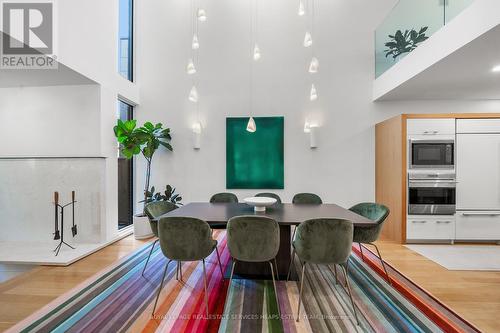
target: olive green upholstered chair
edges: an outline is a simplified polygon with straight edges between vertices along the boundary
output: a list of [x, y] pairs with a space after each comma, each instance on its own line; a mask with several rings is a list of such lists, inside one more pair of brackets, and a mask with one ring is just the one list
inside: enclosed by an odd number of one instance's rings
[[212, 238], [212, 232], [210, 227], [207, 222], [199, 219], [188, 217], [164, 217], [159, 220], [158, 227], [160, 247], [163, 254], [168, 260], [165, 267], [158, 291], [153, 310], [153, 315], [155, 310], [169, 264], [173, 261], [183, 262], [186, 261], [202, 261], [203, 266], [205, 299], [206, 312], [208, 318], [208, 306], [207, 281], [205, 263], [205, 259], [215, 250], [217, 255], [220, 271], [223, 278], [224, 275], [217, 246], [217, 241]]
[[292, 257], [287, 278], [288, 281], [296, 253], [302, 266], [302, 271], [300, 281], [300, 288], [297, 315], [297, 323], [300, 317], [300, 308], [302, 296], [306, 265], [310, 264], [325, 265], [340, 265], [346, 281], [347, 290], [349, 295], [357, 323], [359, 323], [354, 302], [352, 296], [348, 275], [348, 259], [351, 253], [353, 236], [353, 225], [351, 221], [341, 219], [325, 218], [307, 220], [300, 224], [297, 228], [296, 236], [292, 243], [293, 249]]
[[[237, 197], [235, 194], [227, 192], [221, 192], [223, 193], [218, 193], [213, 195], [210, 199], [209, 203], [237, 203], [239, 202]], [[226, 229], [226, 224], [212, 224], [210, 225], [212, 229]]]
[[299, 193], [293, 196], [292, 203], [295, 204], [321, 204], [323, 203], [321, 198], [317, 195], [312, 193]]
[[259, 197], [265, 197], [277, 199], [276, 204], [280, 204], [282, 203], [281, 199], [277, 194], [271, 193], [259, 193], [254, 196]]
[[[297, 193], [299, 194], [295, 194], [292, 200], [293, 205], [294, 204], [304, 204], [319, 205], [323, 203], [321, 198], [317, 195], [313, 193]], [[294, 227], [294, 230], [292, 236], [292, 240], [294, 239], [296, 231], [296, 227]]]
[[[177, 208], [177, 206], [171, 202], [161, 201], [153, 202], [147, 204], [144, 209], [144, 213], [147, 215], [153, 234], [158, 238], [158, 223], [155, 219]], [[149, 261], [155, 245], [159, 241], [156, 239], [153, 243], [142, 272], [143, 276], [147, 266]], [[178, 268], [179, 270], [180, 265], [179, 263]]]
[[[277, 277], [278, 273], [276, 259], [280, 244], [280, 234], [278, 222], [270, 218], [262, 216], [249, 215], [247, 216], [237, 216], [230, 219], [227, 225], [227, 244], [230, 255], [232, 259], [232, 263], [229, 286], [231, 284], [235, 266], [238, 261], [245, 262], [268, 262], [270, 266], [278, 309], [279, 311], [279, 305], [275, 280], [275, 267]], [[274, 260], [274, 269], [272, 262]]]
[[364, 203], [360, 203], [350, 208], [351, 211], [357, 214], [376, 222], [377, 224], [371, 227], [355, 227], [354, 230], [353, 242], [358, 243], [363, 261], [364, 261], [364, 256], [362, 246], [361, 244], [368, 244], [374, 246], [376, 250], [387, 278], [388, 282], [392, 285], [392, 283], [385, 265], [378, 248], [374, 242], [378, 239], [385, 221], [390, 213], [389, 208], [383, 205], [375, 203], [366, 202]]
[[210, 203], [238, 203], [238, 199], [236, 195], [232, 193], [226, 192], [222, 192], [224, 193], [218, 193], [213, 195], [210, 199]]

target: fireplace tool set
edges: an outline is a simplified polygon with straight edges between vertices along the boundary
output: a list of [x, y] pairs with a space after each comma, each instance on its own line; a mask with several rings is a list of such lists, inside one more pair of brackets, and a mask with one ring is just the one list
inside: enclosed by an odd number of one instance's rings
[[[71, 196], [71, 202], [64, 205], [59, 204], [59, 192], [54, 192], [55, 221], [54, 240], [60, 240], [59, 244], [54, 250], [56, 256], [58, 255], [61, 248], [63, 243], [72, 249], [76, 249], [64, 241], [64, 208], [71, 205], [72, 213], [72, 224], [71, 231], [74, 238], [77, 234], [77, 226], [75, 223], [75, 191], [72, 191]], [[60, 217], [60, 227], [59, 224], [59, 215]]]

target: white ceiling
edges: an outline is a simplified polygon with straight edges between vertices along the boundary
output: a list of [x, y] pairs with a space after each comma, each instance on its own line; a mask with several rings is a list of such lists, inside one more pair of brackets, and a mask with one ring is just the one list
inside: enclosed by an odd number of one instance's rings
[[434, 99], [500, 99], [500, 72], [494, 73], [490, 70], [496, 65], [500, 65], [500, 25], [485, 33], [425, 70], [384, 95], [378, 100], [411, 100]]

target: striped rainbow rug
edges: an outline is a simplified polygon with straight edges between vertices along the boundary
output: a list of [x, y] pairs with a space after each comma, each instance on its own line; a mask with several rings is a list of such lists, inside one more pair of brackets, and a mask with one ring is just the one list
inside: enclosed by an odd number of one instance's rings
[[[272, 281], [235, 279], [229, 289], [227, 278], [223, 280], [218, 267], [215, 253], [208, 258], [207, 267], [210, 317], [206, 318], [204, 302], [202, 266], [199, 262], [183, 263], [183, 282], [175, 280], [175, 265], [170, 264], [155, 315], [150, 315], [166, 260], [157, 247], [154, 251], [144, 277], [140, 274], [152, 244], [148, 244], [59, 298], [12, 328], [12, 332], [241, 332], [249, 333], [262, 332], [440, 332], [445, 331], [380, 277], [378, 273], [353, 254], [350, 260], [350, 276], [361, 325], [356, 326], [349, 299], [339, 275], [339, 284], [335, 284], [335, 277], [329, 268], [310, 265], [307, 269], [302, 311], [299, 323], [295, 320], [298, 298], [298, 282], [277, 281], [277, 285], [281, 316], [279, 316]], [[214, 236], [218, 241], [223, 266], [228, 267], [230, 260], [226, 244], [225, 231], [215, 231]], [[464, 325], [459, 331], [475, 331]]]

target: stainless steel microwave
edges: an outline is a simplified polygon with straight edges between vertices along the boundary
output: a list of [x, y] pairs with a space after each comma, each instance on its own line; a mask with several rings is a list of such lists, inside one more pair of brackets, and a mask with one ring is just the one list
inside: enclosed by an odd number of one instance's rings
[[422, 168], [429, 169], [453, 169], [455, 164], [455, 144], [454, 140], [432, 139], [420, 140], [422, 139], [410, 139], [409, 144], [409, 169], [416, 169]]

